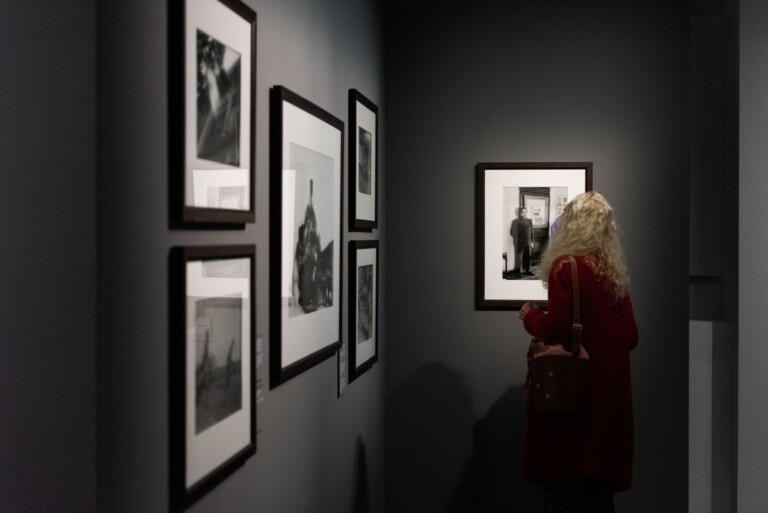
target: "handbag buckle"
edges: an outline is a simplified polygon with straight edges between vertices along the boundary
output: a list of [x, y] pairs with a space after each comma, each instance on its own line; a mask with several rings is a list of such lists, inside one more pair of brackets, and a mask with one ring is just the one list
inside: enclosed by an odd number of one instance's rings
[[583, 326], [580, 324], [573, 324], [572, 327], [572, 332], [573, 336], [577, 337], [581, 337], [583, 329]]

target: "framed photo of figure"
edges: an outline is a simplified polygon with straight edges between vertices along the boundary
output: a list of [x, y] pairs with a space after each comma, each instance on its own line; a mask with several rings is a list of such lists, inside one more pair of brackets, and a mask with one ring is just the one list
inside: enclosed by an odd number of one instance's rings
[[171, 197], [172, 221], [182, 226], [188, 223], [249, 223], [255, 220], [255, 153], [256, 18], [256, 13], [240, 0], [171, 0], [170, 86], [171, 182]]
[[235, 246], [179, 247], [172, 248], [170, 266], [171, 319], [170, 378], [171, 403], [170, 428], [171, 432], [170, 461], [171, 502], [175, 508], [185, 508], [204, 495], [240, 467], [256, 451], [255, 352], [255, 245], [239, 245]]
[[349, 165], [348, 169], [349, 177], [349, 230], [354, 231], [371, 231], [378, 227], [378, 129], [378, 107], [356, 89], [350, 89], [348, 97], [349, 105]]
[[375, 240], [370, 241], [349, 241], [349, 306], [348, 383], [352, 382], [376, 363], [378, 359], [378, 301], [379, 293], [378, 289], [379, 261], [378, 256], [379, 242]]
[[342, 121], [313, 103], [284, 87], [275, 85], [270, 92], [270, 274], [271, 318], [270, 365], [270, 388], [275, 387], [333, 355], [341, 345], [342, 182], [344, 125]]
[[546, 306], [547, 292], [536, 273], [552, 234], [552, 227], [569, 201], [577, 195], [592, 189], [592, 162], [547, 162], [543, 163], [477, 163], [476, 168], [476, 264], [475, 307], [479, 310], [492, 310], [519, 309], [526, 301], [533, 301], [542, 306]]

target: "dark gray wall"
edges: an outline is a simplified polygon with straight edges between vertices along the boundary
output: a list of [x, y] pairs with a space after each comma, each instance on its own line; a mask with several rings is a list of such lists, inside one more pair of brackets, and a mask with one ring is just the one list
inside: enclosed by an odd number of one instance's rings
[[740, 138], [739, 165], [739, 270], [739, 345], [738, 472], [739, 480], [737, 511], [764, 511], [768, 500], [764, 477], [768, 471], [768, 435], [765, 428], [768, 423], [768, 397], [765, 393], [765, 363], [768, 359], [765, 329], [765, 306], [768, 301], [768, 291], [765, 267], [765, 256], [768, 251], [768, 236], [762, 207], [768, 180], [764, 166], [768, 158], [768, 148], [764, 142], [768, 129], [768, 5], [758, 0], [740, 0], [740, 86], [739, 130]]
[[735, 323], [738, 310], [738, 283], [737, 250], [732, 231], [723, 227], [738, 225], [738, 192], [738, 8], [735, 0], [726, 3], [707, 0], [695, 0], [691, 22], [691, 102], [690, 211], [689, 220], [690, 258], [689, 273], [691, 277], [689, 312], [692, 319], [726, 319]]
[[[691, 467], [690, 508], [710, 502], [712, 511], [736, 511], [736, 472], [737, 352], [739, 248], [736, 243], [737, 233], [732, 227], [739, 226], [739, 176], [738, 153], [739, 79], [738, 2], [696, 0], [694, 6], [691, 27], [691, 147], [689, 236], [690, 240], [690, 275], [689, 314], [691, 319], [712, 321], [712, 347], [710, 372], [704, 387], [699, 387], [691, 380], [690, 464], [699, 465], [702, 457], [710, 458], [711, 467]], [[708, 347], [700, 333], [702, 323], [691, 324], [691, 362], [700, 362]], [[696, 407], [703, 404], [711, 414], [711, 424], [698, 422]], [[698, 486], [703, 472], [707, 472], [712, 481]], [[702, 396], [711, 400], [702, 404]]]
[[95, 199], [96, 156], [95, 89], [95, 0], [76, 0], [64, 3], [46, 2], [3, 2], [0, 8], [0, 149], [4, 165], [0, 175], [0, 325], [2, 329], [0, 357], [0, 512], [94, 511], [96, 492], [96, 420], [95, 357], [96, 352]]
[[[595, 0], [574, 5], [551, 0], [528, 6], [516, 1], [450, 8], [391, 2], [387, 71], [388, 156], [398, 171], [386, 177], [387, 219], [396, 234], [385, 246], [387, 273], [387, 394], [390, 511], [439, 511], [474, 504], [499, 504], [521, 512], [537, 500], [537, 490], [517, 478], [526, 337], [512, 313], [474, 312], [474, 164], [481, 160], [594, 160], [595, 186], [613, 201], [624, 229], [642, 338], [633, 363], [638, 428], [635, 488], [618, 499], [624, 511], [677, 511], [685, 508], [685, 371], [674, 363], [684, 361], [685, 233], [673, 221], [686, 218], [686, 34], [684, 7], [656, 2], [627, 7]], [[0, 146], [7, 167], [0, 177], [3, 348], [0, 357], [0, 511], [163, 511], [167, 500], [167, 251], [172, 245], [257, 242], [259, 263], [258, 331], [268, 348], [267, 282], [267, 90], [272, 84], [283, 83], [346, 120], [345, 89], [356, 86], [384, 107], [381, 36], [374, 7], [349, 0], [250, 1], [259, 14], [257, 164], [258, 222], [241, 232], [170, 231], [167, 226], [166, 8], [164, 2], [99, 3], [98, 26], [95, 0], [79, 0], [58, 5], [6, 1], [0, 8], [2, 128]], [[196, 506], [194, 511], [348, 511], [361, 482], [355, 466], [358, 435], [365, 442], [371, 510], [383, 509], [383, 362], [339, 399], [334, 397], [335, 363], [329, 361], [270, 393], [259, 406], [259, 453], [239, 472]], [[766, 7], [758, 0], [742, 0], [741, 73], [740, 266], [758, 270], [766, 243], [760, 214], [766, 123]], [[767, 450], [762, 371], [762, 282], [745, 273], [740, 282], [739, 429], [739, 511], [759, 510], [768, 500], [761, 480]], [[726, 52], [735, 52], [737, 28], [725, 27]], [[725, 119], [724, 139], [735, 139], [734, 120]], [[725, 77], [736, 73], [737, 60], [726, 60]], [[739, 95], [726, 90], [726, 104], [734, 105]], [[97, 169], [97, 52], [98, 56], [98, 174]]]
[[[356, 87], [384, 109], [380, 17], [374, 1], [338, 0], [268, 0], [247, 2], [258, 13], [256, 164], [257, 221], [242, 230], [170, 230], [168, 224], [168, 153], [167, 2], [143, 0], [128, 2], [99, 2], [98, 27], [99, 152], [98, 207], [98, 504], [100, 511], [153, 512], [168, 509], [168, 257], [171, 246], [257, 243], [256, 335], [263, 341], [264, 362], [268, 362], [270, 333], [268, 308], [269, 146], [269, 88], [280, 83], [347, 121], [347, 89]], [[337, 363], [334, 357], [272, 391], [264, 389], [264, 400], [258, 404], [258, 451], [242, 468], [192, 507], [193, 512], [253, 511], [273, 513], [351, 511], [354, 499], [367, 490], [371, 511], [382, 511], [384, 487], [384, 364], [382, 360], [337, 398]], [[364, 444], [367, 467], [358, 466], [358, 439]], [[268, 364], [258, 367], [258, 377], [268, 384]], [[355, 238], [384, 238], [382, 230]]]
[[689, 2], [645, 2], [491, 1], [454, 5], [435, 2], [387, 2], [387, 38], [388, 166], [398, 171], [387, 174], [389, 242], [386, 253], [388, 266], [387, 459], [388, 510], [394, 512], [471, 511], [531, 511], [539, 496], [538, 488], [519, 479], [525, 353], [529, 340], [514, 312], [474, 311], [475, 253], [475, 163], [482, 161], [594, 161], [594, 188], [607, 196], [616, 209], [633, 278], [632, 291], [642, 340], [633, 356], [636, 426], [635, 482], [632, 490], [617, 497], [620, 511], [686, 511], [687, 498], [687, 350], [689, 47]]

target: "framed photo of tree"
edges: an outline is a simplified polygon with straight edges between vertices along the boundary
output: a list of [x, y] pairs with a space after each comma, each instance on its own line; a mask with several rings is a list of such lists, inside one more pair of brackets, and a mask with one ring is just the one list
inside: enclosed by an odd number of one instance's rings
[[171, 433], [170, 461], [171, 502], [174, 507], [185, 508], [205, 494], [231, 474], [256, 452], [255, 351], [255, 245], [180, 247], [172, 248], [170, 265], [171, 321], [170, 377], [171, 403], [170, 427]]
[[170, 86], [171, 182], [171, 198], [172, 220], [181, 225], [189, 223], [246, 223], [255, 221], [255, 155], [256, 13], [240, 0], [171, 0]]
[[283, 86], [275, 86], [270, 93], [270, 205], [270, 292], [271, 298], [270, 387], [273, 388], [333, 355], [341, 345], [342, 184], [344, 124], [341, 120]]
[[348, 357], [349, 367], [347, 375], [349, 384], [374, 365], [378, 359], [378, 290], [379, 260], [378, 255], [379, 241], [349, 241], [349, 332]]
[[546, 305], [547, 292], [536, 272], [551, 235], [553, 225], [568, 202], [577, 195], [592, 189], [592, 162], [548, 162], [544, 163], [477, 163], [476, 168], [476, 263], [475, 308], [481, 310], [519, 309], [526, 301], [534, 301], [541, 305]]
[[348, 97], [349, 105], [349, 183], [349, 225], [351, 231], [371, 231], [378, 227], [378, 107], [356, 89], [350, 89]]

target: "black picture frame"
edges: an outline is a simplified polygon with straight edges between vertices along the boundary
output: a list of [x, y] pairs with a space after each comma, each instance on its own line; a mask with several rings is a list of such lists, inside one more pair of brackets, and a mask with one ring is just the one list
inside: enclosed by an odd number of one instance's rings
[[[565, 204], [578, 194], [592, 190], [592, 162], [481, 162], [476, 165], [476, 263], [475, 308], [479, 310], [518, 310], [528, 300], [545, 307], [547, 302], [547, 293], [542, 281], [535, 276], [535, 269], [549, 239], [552, 224]], [[516, 231], [521, 225], [517, 219], [521, 206], [529, 210], [525, 217], [530, 220], [531, 234]], [[517, 241], [532, 238], [522, 249]], [[521, 234], [514, 238], [513, 231]]]
[[170, 142], [169, 159], [170, 177], [169, 198], [171, 226], [175, 228], [205, 225], [242, 225], [255, 222], [256, 102], [256, 77], [257, 13], [240, 0], [170, 0], [169, 27], [169, 122]]
[[274, 388], [334, 355], [341, 345], [342, 265], [342, 240], [344, 123], [332, 114], [283, 86], [277, 85], [270, 90], [270, 321], [270, 388]]
[[351, 383], [369, 369], [378, 361], [379, 293], [379, 241], [375, 240], [349, 241], [348, 274], [349, 287], [348, 338], [348, 383]]
[[247, 459], [256, 453], [256, 359], [255, 336], [256, 330], [255, 301], [256, 245], [173, 247], [169, 257], [170, 273], [169, 300], [170, 324], [169, 369], [170, 382], [169, 391], [170, 505], [172, 510], [184, 510], [214, 488], [244, 464]]
[[379, 174], [378, 163], [378, 106], [356, 89], [350, 89], [348, 95], [349, 112], [348, 155], [349, 227], [350, 231], [365, 231], [370, 232], [378, 227], [378, 178]]

